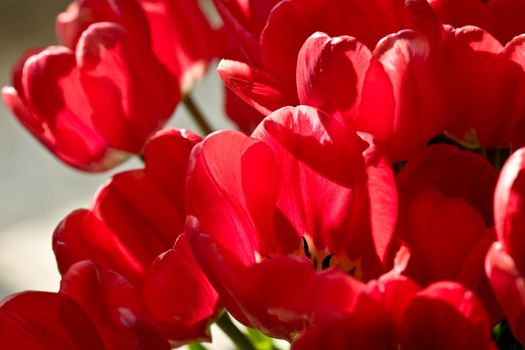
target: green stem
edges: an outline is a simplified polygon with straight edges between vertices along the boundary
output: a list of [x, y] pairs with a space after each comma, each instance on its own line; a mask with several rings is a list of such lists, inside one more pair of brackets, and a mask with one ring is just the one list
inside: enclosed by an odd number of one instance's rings
[[199, 343], [190, 343], [188, 346], [190, 350], [207, 350], [207, 348], [201, 344]]
[[203, 133], [207, 135], [214, 131], [206, 119], [203, 114], [194, 102], [189, 94], [183, 99], [183, 103], [186, 108]]
[[231, 339], [238, 349], [245, 350], [257, 350], [244, 333], [239, 330], [232, 321], [228, 314], [229, 313], [224, 312], [221, 316], [216, 322], [220, 329]]

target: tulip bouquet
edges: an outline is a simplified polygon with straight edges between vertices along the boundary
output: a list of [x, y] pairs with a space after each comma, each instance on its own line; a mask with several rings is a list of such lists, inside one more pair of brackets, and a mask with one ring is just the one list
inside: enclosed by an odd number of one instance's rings
[[[134, 155], [144, 160], [144, 168], [114, 174], [96, 193], [90, 208], [75, 210], [58, 224], [51, 241], [62, 280], [57, 293], [26, 291], [7, 298], [0, 305], [0, 343], [4, 349], [167, 349], [188, 344], [192, 350], [210, 348], [210, 326], [215, 323], [243, 350], [281, 349], [272, 338], [289, 341], [293, 350], [338, 349], [522, 349], [525, 342], [525, 147], [525, 91], [525, 0], [213, 0], [221, 24], [213, 26], [197, 0], [75, 0], [55, 21], [59, 45], [27, 51], [12, 67], [12, 86], [2, 88], [3, 101], [24, 127], [63, 163], [87, 172], [106, 171]], [[212, 131], [190, 93], [215, 59], [220, 59], [217, 71], [225, 84], [225, 110], [241, 131]], [[162, 128], [179, 104], [187, 106], [202, 131]], [[230, 316], [246, 327], [239, 329]]]

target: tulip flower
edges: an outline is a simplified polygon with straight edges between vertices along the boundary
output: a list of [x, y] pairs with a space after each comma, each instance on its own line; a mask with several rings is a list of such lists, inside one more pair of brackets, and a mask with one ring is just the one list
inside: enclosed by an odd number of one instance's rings
[[237, 132], [225, 131], [212, 134], [193, 150], [186, 195], [188, 213], [194, 217], [188, 222], [186, 233], [193, 253], [228, 310], [240, 321], [273, 336], [288, 338], [316, 320], [333, 317], [345, 309], [354, 283], [334, 267], [360, 279], [367, 280], [379, 276], [389, 265], [389, 247], [396, 217], [396, 192], [389, 163], [369, 135], [359, 135], [324, 113], [311, 107], [301, 106], [296, 108], [284, 108], [268, 116], [250, 137]]
[[0, 337], [5, 348], [25, 350], [42, 349], [86, 350], [97, 349], [106, 349], [94, 325], [83, 310], [67, 296], [56, 293], [44, 292], [24, 292], [5, 298], [0, 305]]
[[23, 125], [45, 146], [65, 163], [85, 171], [101, 171], [114, 167], [132, 154], [140, 154], [147, 139], [162, 127], [172, 114], [180, 99], [181, 92], [186, 94], [204, 74], [210, 61], [216, 54], [218, 42], [216, 32], [211, 27], [196, 1], [160, 1], [144, 0], [108, 1], [80, 0], [74, 2], [56, 18], [57, 35], [63, 45], [28, 51], [13, 68], [13, 86], [2, 89], [4, 102]]
[[410, 256], [404, 274], [410, 277], [423, 286], [443, 280], [460, 282], [477, 294], [489, 312], [492, 323], [497, 324], [501, 318], [501, 313], [484, 272], [484, 260], [489, 247], [495, 239], [492, 210], [493, 194], [498, 174], [486, 159], [469, 151], [462, 151], [451, 145], [436, 144], [426, 148], [409, 160], [396, 178], [400, 200], [398, 226], [395, 235], [410, 249]]
[[300, 336], [292, 345], [293, 350], [313, 350], [327, 346], [331, 349], [366, 349], [389, 350], [398, 349], [402, 350], [423, 349], [466, 349], [464, 348], [496, 350], [490, 336], [490, 325], [484, 309], [473, 293], [456, 283], [450, 282], [440, 282], [422, 289], [409, 279], [387, 277], [370, 283], [357, 303], [352, 313], [342, 320], [313, 327]]
[[209, 340], [208, 328], [218, 312], [217, 296], [195, 261], [182, 232], [186, 214], [184, 206], [185, 190], [184, 186], [190, 151], [201, 138], [187, 130], [167, 130], [157, 134], [145, 147], [145, 169], [132, 170], [114, 175], [108, 183], [100, 188], [89, 210], [83, 209], [75, 211], [63, 220], [56, 230], [53, 239], [53, 246], [59, 268], [63, 274], [76, 262], [88, 259], [93, 261], [102, 268], [111, 270], [123, 276], [138, 292], [144, 303], [151, 318], [176, 345], [192, 340]]
[[107, 21], [120, 24], [129, 31], [138, 45], [143, 45], [152, 50], [159, 61], [166, 66], [172, 75], [178, 80], [181, 91], [186, 94], [204, 74], [210, 61], [215, 57], [218, 47], [218, 37], [200, 8], [197, 0], [184, 1], [178, 0], [173, 1], [163, 0], [119, 0], [115, 1], [103, 0], [76, 0], [63, 12], [57, 16], [56, 28], [59, 39], [66, 47], [74, 48], [82, 32], [93, 23]]
[[59, 293], [39, 292], [26, 292], [8, 297], [0, 304], [0, 336], [4, 347], [16, 349], [94, 349], [98, 350], [137, 349], [145, 349], [166, 350], [170, 348], [167, 341], [144, 311], [145, 308], [137, 292], [123, 277], [112, 271], [100, 269], [89, 261], [83, 261], [73, 265], [63, 277]]
[[[442, 132], [447, 124], [450, 105], [448, 68], [441, 51], [441, 27], [426, 1], [391, 1], [362, 4], [358, 1], [336, 2], [286, 0], [275, 6], [261, 35], [261, 64], [245, 63], [223, 59], [218, 69], [225, 83], [251, 105], [265, 115], [285, 105], [304, 104], [314, 106], [352, 122], [358, 130], [372, 134], [379, 142], [384, 144], [393, 160], [405, 159], [434, 136]], [[348, 15], [341, 17], [342, 12]]]
[[4, 101], [21, 122], [39, 141], [64, 162], [85, 171], [100, 171], [113, 167], [131, 154], [140, 152], [145, 142], [171, 115], [178, 100], [178, 90], [166, 70], [151, 53], [134, 44], [133, 39], [123, 27], [115, 23], [103, 22], [93, 24], [82, 33], [75, 51], [61, 46], [52, 46], [28, 57], [24, 57], [15, 67], [13, 74], [13, 87], [7, 87], [2, 90]]
[[456, 101], [458, 105], [451, 119], [451, 124], [446, 128], [454, 137], [470, 146], [482, 146], [491, 148], [504, 147], [511, 143], [521, 146], [525, 144], [525, 135], [522, 131], [525, 124], [525, 74], [524, 70], [525, 64], [525, 2], [521, 1], [431, 0], [429, 2], [442, 22], [452, 26], [447, 28], [448, 34], [444, 44], [453, 70], [454, 81], [452, 86], [457, 96], [462, 96]]
[[515, 337], [521, 342], [525, 343], [525, 325], [523, 321], [525, 316], [525, 287], [523, 283], [525, 274], [524, 229], [525, 218], [524, 203], [525, 189], [524, 185], [525, 149], [522, 148], [514, 153], [506, 163], [500, 175], [495, 192], [494, 207], [494, 214], [498, 241], [493, 244], [487, 255], [485, 268], [495, 294]]

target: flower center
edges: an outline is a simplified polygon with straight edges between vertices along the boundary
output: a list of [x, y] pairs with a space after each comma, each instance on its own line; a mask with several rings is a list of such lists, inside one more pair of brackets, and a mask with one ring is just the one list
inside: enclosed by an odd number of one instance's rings
[[361, 258], [355, 259], [351, 259], [344, 255], [334, 255], [326, 248], [320, 249], [316, 246], [311, 236], [307, 235], [302, 236], [304, 256], [311, 260], [315, 269], [319, 271], [329, 268], [336, 268], [343, 271], [357, 279], [361, 280], [363, 275], [362, 270]]

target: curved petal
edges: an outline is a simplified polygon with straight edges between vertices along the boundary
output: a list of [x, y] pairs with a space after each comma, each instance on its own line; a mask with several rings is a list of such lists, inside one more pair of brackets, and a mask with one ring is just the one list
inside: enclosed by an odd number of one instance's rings
[[217, 54], [218, 46], [218, 35], [211, 27], [207, 19], [200, 9], [198, 1], [184, 1], [178, 0], [174, 1], [162, 0], [138, 0], [148, 20], [151, 33], [152, 48], [159, 61], [164, 64], [179, 81], [180, 90], [184, 93], [189, 92], [206, 71], [209, 63]]
[[452, 124], [446, 128], [460, 139], [469, 139], [473, 129], [480, 144], [486, 147], [503, 147], [509, 144], [512, 140], [519, 124], [523, 119], [525, 108], [523, 101], [525, 94], [525, 82], [524, 61], [519, 58], [525, 51], [524, 38], [516, 38], [504, 48], [497, 40], [488, 33], [477, 27], [469, 26], [452, 30], [447, 39], [446, 46], [452, 65], [454, 76], [454, 85], [457, 91], [462, 93], [456, 113], [456, 117], [452, 119]]
[[485, 262], [485, 269], [490, 283], [504, 314], [510, 325], [513, 335], [523, 343], [525, 340], [525, 282], [514, 261], [505, 250], [500, 242], [496, 242], [491, 247], [487, 254]]
[[[49, 128], [39, 115], [33, 112], [20, 95], [20, 93], [12, 87], [3, 87], [1, 91], [4, 103], [18, 119], [23, 126], [40, 142], [60, 159], [67, 164], [79, 169], [86, 171], [97, 172], [106, 170], [118, 164], [129, 156], [122, 152], [108, 148], [105, 144], [99, 142], [98, 137], [90, 140], [91, 143], [88, 145], [78, 139], [67, 141], [71, 130], [67, 128], [59, 130], [56, 135], [53, 135]], [[88, 132], [85, 136], [90, 136]]]
[[218, 314], [218, 298], [217, 294], [206, 278], [193, 256], [186, 240], [185, 235], [181, 235], [177, 240], [173, 249], [167, 251], [155, 259], [144, 282], [143, 295], [147, 307], [156, 323], [160, 325], [170, 339], [184, 342], [191, 341], [210, 341], [209, 326], [213, 318]]
[[300, 257], [277, 256], [249, 266], [243, 265], [228, 248], [219, 244], [211, 237], [200, 230], [194, 221], [187, 227], [188, 241], [197, 260], [218, 293], [227, 310], [236, 318], [247, 326], [254, 327], [273, 337], [289, 339], [296, 333], [317, 322], [322, 323], [341, 318], [351, 310], [362, 285], [340, 271], [328, 270], [319, 273], [315, 271], [310, 261]]
[[170, 348], [166, 339], [152, 322], [145, 312], [145, 308], [136, 289], [126, 280], [121, 276], [111, 271], [100, 270], [91, 261], [85, 261], [74, 264], [63, 277], [61, 283], [60, 293], [67, 295], [77, 302], [86, 312], [94, 322], [108, 349], [123, 349], [136, 347], [146, 349], [165, 350]]
[[286, 89], [270, 75], [264, 71], [250, 66], [245, 63], [222, 59], [217, 69], [226, 86], [234, 92], [247, 103], [265, 116], [276, 110], [284, 106], [296, 104], [296, 99], [295, 92], [288, 94]]
[[[24, 91], [20, 93], [25, 99], [25, 110], [19, 107], [21, 103], [12, 97], [13, 105], [13, 110], [23, 124], [53, 152], [60, 156], [69, 163], [80, 164], [82, 168], [97, 170], [97, 163], [102, 163], [110, 147], [95, 129], [90, 117], [92, 109], [85, 93], [78, 82], [79, 74], [73, 52], [63, 47], [50, 47], [31, 57], [25, 62], [21, 82]], [[13, 96], [4, 93], [4, 97]]]
[[135, 41], [145, 46], [149, 45], [150, 40], [148, 26], [146, 19], [140, 8], [135, 1], [123, 0], [80, 0], [71, 3], [66, 10], [59, 14], [56, 19], [55, 27], [58, 39], [65, 46], [74, 50], [83, 31], [87, 29], [91, 24], [99, 22], [111, 22], [119, 24], [126, 28], [133, 36]]
[[266, 26], [261, 35], [261, 55], [263, 64], [276, 76], [284, 82], [295, 82], [295, 71], [297, 55], [304, 42], [309, 36], [317, 31], [322, 31], [331, 36], [351, 35], [372, 49], [380, 39], [386, 35], [404, 28], [412, 28], [412, 23], [404, 1], [393, 0], [374, 2], [359, 0], [341, 0], [331, 1], [329, 7], [324, 0], [285, 0], [277, 4], [271, 12]]
[[410, 158], [396, 178], [400, 199], [400, 207], [406, 207], [419, 194], [426, 190], [435, 190], [447, 197], [461, 198], [469, 203], [484, 218], [486, 226], [493, 225], [493, 201], [494, 191], [497, 179], [497, 173], [490, 163], [483, 157], [470, 151], [463, 151], [453, 146], [442, 144], [437, 144], [425, 148]]
[[387, 124], [381, 124], [375, 121], [376, 116], [366, 112], [376, 110], [375, 103], [374, 81], [366, 82], [370, 86], [365, 86], [361, 104], [360, 118], [355, 123], [357, 129], [370, 133], [387, 146], [392, 160], [399, 160], [405, 159], [417, 150], [426, 144], [428, 140], [442, 132], [447, 124], [447, 96], [448, 90], [447, 77], [448, 73], [438, 51], [432, 48], [431, 44], [423, 34], [410, 30], [404, 30], [398, 33], [383, 38], [373, 52], [374, 57], [382, 64], [391, 81], [394, 100], [394, 112]]
[[357, 302], [355, 308], [344, 320], [312, 327], [298, 337], [292, 344], [292, 350], [315, 350], [325, 348], [335, 350], [344, 350], [348, 349], [359, 350], [371, 349], [380, 350], [390, 350], [395, 348], [394, 334], [390, 316], [382, 306], [371, 298], [361, 297]]
[[[371, 278], [378, 267], [378, 257], [384, 258], [384, 249], [389, 243], [395, 221], [395, 212], [380, 209], [392, 208], [390, 200], [372, 203], [370, 199], [379, 200], [372, 192], [380, 189], [389, 192], [388, 198], [395, 202], [396, 193], [390, 168], [384, 163], [384, 157], [378, 149], [364, 140], [351, 129], [340, 124], [328, 115], [311, 107], [302, 106], [295, 108], [284, 108], [266, 118], [252, 136], [262, 140], [271, 147], [283, 174], [283, 183], [279, 197], [278, 207], [293, 227], [299, 236], [309, 236], [313, 241], [316, 250], [321, 253], [326, 247], [336, 255], [344, 252], [352, 260], [363, 260], [361, 265], [366, 267], [365, 279]], [[371, 178], [385, 182], [371, 186]], [[375, 217], [371, 214], [372, 208], [379, 210], [374, 213]]]
[[101, 339], [97, 330], [82, 308], [71, 299], [63, 294], [43, 292], [25, 292], [12, 295], [0, 302], [0, 337], [3, 347], [12, 349], [27, 350], [35, 350], [39, 349], [50, 350], [103, 350], [107, 349]]
[[134, 284], [140, 284], [150, 265], [157, 256], [172, 247], [177, 237], [182, 233], [186, 214], [184, 205], [185, 181], [189, 155], [194, 145], [199, 141], [200, 137], [186, 130], [164, 130], [153, 137], [146, 147], [145, 153], [146, 165], [144, 170], [132, 170], [117, 174], [105, 185], [99, 189], [91, 210], [78, 210], [69, 215], [56, 229], [53, 240], [53, 245], [60, 269], [63, 274], [74, 262], [86, 259], [94, 260], [102, 267], [117, 271]]
[[[481, 239], [485, 226], [482, 219], [473, 208], [461, 199], [447, 198], [435, 191], [425, 191], [414, 199], [407, 214], [409, 218], [409, 224], [405, 233], [405, 240], [411, 252], [411, 257], [405, 273], [423, 286], [439, 280], [455, 280], [464, 262], [472, 247]], [[478, 280], [483, 275], [481, 264], [478, 273]]]
[[[174, 79], [150, 52], [134, 45], [132, 38], [122, 27], [112, 23], [97, 23], [90, 26], [82, 35], [79, 41], [76, 53], [80, 72], [80, 81], [93, 109], [91, 118], [96, 129], [115, 147], [136, 153], [140, 151], [151, 134], [161, 128], [173, 112], [180, 98], [180, 93]], [[113, 72], [109, 76], [106, 72]]]
[[364, 78], [372, 59], [372, 55], [369, 49], [351, 36], [342, 36], [331, 38], [324, 33], [316, 32], [306, 40], [302, 47], [297, 60], [297, 71], [296, 76], [299, 99], [302, 104], [313, 106], [333, 115], [342, 114], [345, 119], [352, 120], [356, 119]]
[[65, 274], [72, 265], [79, 261], [88, 259], [94, 261], [103, 268], [109, 268], [118, 271], [128, 279], [134, 283], [138, 283], [144, 276], [147, 265], [133, 256], [119, 240], [117, 236], [112, 232], [88, 210], [77, 210], [68, 215], [56, 228], [53, 237], [53, 248], [58, 267], [61, 274]]
[[523, 274], [525, 271], [525, 253], [523, 249], [525, 245], [524, 239], [525, 225], [524, 199], [525, 193], [525, 173], [523, 170], [525, 167], [525, 149], [522, 148], [511, 155], [501, 171], [496, 188], [494, 200], [494, 211], [496, 228], [499, 240], [502, 242], [504, 248], [514, 260], [519, 271]]
[[432, 285], [418, 293], [413, 299], [405, 311], [405, 321], [407, 332], [401, 343], [401, 347], [408, 350], [425, 349], [449, 349], [456, 350], [469, 348], [493, 350], [497, 349], [491, 339], [491, 328], [485, 311], [473, 293], [467, 290], [461, 285], [449, 282], [441, 282]]
[[265, 256], [268, 252], [280, 252], [279, 238], [274, 234], [272, 225], [276, 199], [280, 186], [280, 176], [270, 149], [261, 142], [237, 132], [223, 131], [211, 135], [195, 148], [192, 156], [193, 164], [187, 185], [187, 203], [188, 213], [198, 218], [202, 231], [211, 235], [220, 243], [232, 250], [244, 264], [253, 264], [256, 260], [256, 253]]

